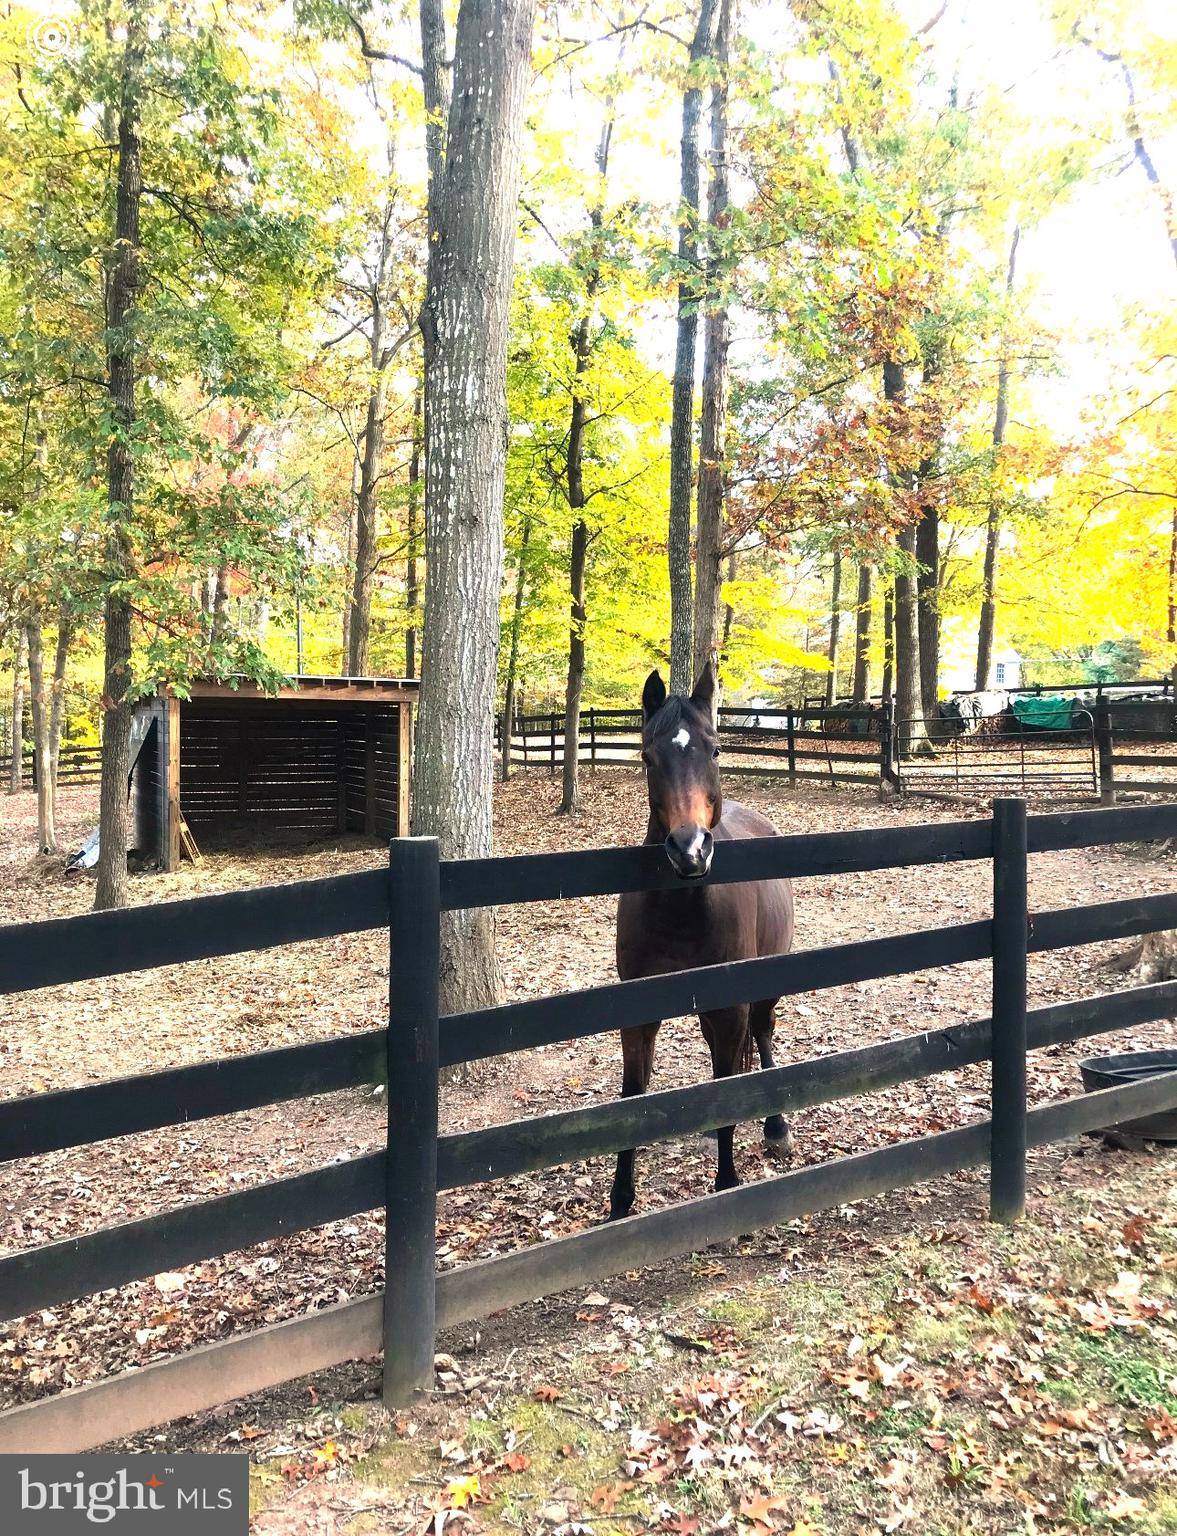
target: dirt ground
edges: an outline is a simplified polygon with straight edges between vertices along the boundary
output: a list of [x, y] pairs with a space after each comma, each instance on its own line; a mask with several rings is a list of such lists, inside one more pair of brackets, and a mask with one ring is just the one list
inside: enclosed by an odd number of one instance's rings
[[[388, 979], [387, 935], [376, 932], [7, 997], [0, 1043], [0, 1093], [11, 1096], [374, 1027], [384, 1021]], [[0, 1392], [6, 1402], [21, 1401], [373, 1289], [382, 1283], [382, 1222], [364, 1215], [23, 1319], [0, 1333]], [[367, 1095], [348, 1092], [45, 1156], [0, 1173], [4, 1248], [12, 1252], [368, 1151], [381, 1142], [384, 1106]], [[980, 1017], [988, 1011], [987, 966], [979, 963], [787, 998], [777, 1019], [778, 1060], [800, 1059]], [[797, 883], [797, 949], [985, 917], [991, 904], [988, 864], [957, 865], [815, 878]], [[610, 1169], [597, 1160], [444, 1195], [440, 1219], [441, 1263], [457, 1264], [584, 1228], [604, 1216]], [[602, 1036], [513, 1056], [443, 1090], [442, 1125], [460, 1130], [613, 1097], [621, 1074], [616, 1040]], [[979, 1067], [804, 1112], [794, 1123], [795, 1163], [811, 1163], [982, 1117], [987, 1111], [987, 1070]], [[613, 898], [504, 909], [499, 915], [499, 948], [506, 998], [532, 996], [612, 980]], [[637, 842], [644, 830], [644, 790], [636, 767], [586, 774], [584, 808], [575, 818], [556, 818], [556, 782], [533, 770], [501, 790], [496, 807], [496, 845], [504, 853]], [[132, 879], [132, 901], [146, 902], [370, 868], [383, 858], [374, 846], [349, 837], [301, 849], [245, 848], [207, 854], [200, 868]], [[1175, 861], [1130, 847], [1038, 855], [1031, 862], [1031, 904], [1040, 910], [1165, 891], [1174, 886]], [[62, 877], [60, 860], [31, 859], [32, 796], [0, 802], [0, 884], [5, 922], [88, 911], [92, 890], [87, 877]], [[959, 819], [960, 806], [882, 802], [872, 790], [786, 790], [756, 782], [733, 791], [771, 816], [782, 833]], [[701, 1138], [651, 1147], [639, 1162], [639, 1210], [709, 1189], [715, 1145]], [[1100, 971], [1114, 946], [1093, 946], [1030, 958], [1031, 1002], [1044, 1003], [1106, 991], [1123, 982]], [[671, 1020], [660, 1037], [654, 1087], [670, 1087], [709, 1075], [709, 1060], [696, 1022]], [[1077, 1090], [1077, 1061], [1104, 1043], [1096, 1039], [1032, 1056], [1029, 1090], [1035, 1102]], [[304, 1384], [249, 1406], [253, 1450], [273, 1449], [308, 1403]], [[896, 1214], [930, 1205], [950, 1221], [962, 1200], [977, 1206], [977, 1180], [962, 1175], [921, 1196], [893, 1196], [875, 1205]], [[160, 1443], [175, 1447], [217, 1444], [243, 1414], [236, 1408], [167, 1430]], [[76, 847], [95, 819], [96, 795], [88, 788], [62, 793], [62, 846]], [[578, 1335], [574, 1313], [556, 1302], [525, 1309], [526, 1327]], [[767, 1175], [756, 1126], [739, 1132], [736, 1152], [745, 1179]], [[371, 1390], [371, 1370], [359, 1366], [332, 1375], [328, 1388], [342, 1400]], [[1034, 1157], [1046, 1186], [1079, 1152], [1056, 1147]], [[1139, 1164], [1144, 1184], [1172, 1182], [1173, 1155], [1156, 1153]], [[1173, 1043], [1172, 1022], [1133, 1030], [1133, 1047]], [[807, 1266], [820, 1262], [804, 1234], [797, 1241]]]

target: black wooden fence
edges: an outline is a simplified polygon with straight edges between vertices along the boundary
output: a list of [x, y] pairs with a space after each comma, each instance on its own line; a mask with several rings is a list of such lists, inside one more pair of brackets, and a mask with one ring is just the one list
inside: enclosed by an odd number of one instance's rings
[[[792, 787], [805, 780], [834, 786], [889, 784], [902, 793], [919, 796], [973, 798], [1012, 793], [1055, 802], [1115, 804], [1122, 795], [1163, 797], [1177, 793], [1177, 703], [1166, 694], [1143, 701], [1100, 700], [1091, 711], [1075, 709], [1069, 729], [1032, 729], [1009, 717], [983, 721], [979, 730], [965, 732], [950, 718], [897, 719], [889, 704], [827, 708], [720, 708], [718, 723], [725, 773], [778, 780]], [[641, 747], [641, 711], [587, 708], [582, 712], [577, 761], [591, 766], [637, 762]], [[510, 767], [543, 768], [553, 777], [564, 762], [564, 716], [550, 712], [519, 715], [510, 734]], [[501, 753], [507, 735], [503, 718], [497, 721], [497, 744]], [[912, 751], [917, 737], [927, 744]]]
[[[0, 1317], [10, 1318], [387, 1204], [386, 1290], [0, 1413], [0, 1451], [78, 1451], [384, 1348], [384, 1396], [395, 1404], [432, 1379], [435, 1329], [756, 1229], [981, 1163], [990, 1163], [992, 1215], [1009, 1220], [1023, 1209], [1026, 1148], [1177, 1105], [1177, 1073], [1026, 1110], [1026, 1051], [1177, 1014], [1177, 983], [1168, 982], [1026, 1011], [1026, 954], [1177, 927], [1177, 893], [1030, 914], [1026, 901], [1026, 859], [1035, 852], [1177, 836], [1177, 807], [1160, 805], [1026, 817], [1022, 801], [995, 802], [993, 819], [718, 844], [710, 881], [819, 876], [965, 860], [993, 861], [993, 919], [604, 986], [439, 1018], [437, 940], [443, 911], [676, 886], [660, 847], [441, 862], [433, 839], [395, 840], [388, 869], [116, 912], [0, 928], [0, 992], [44, 987], [391, 925], [390, 1027], [0, 1103], [0, 1158], [11, 1160], [389, 1078], [387, 1150], [0, 1259]], [[703, 1009], [991, 958], [993, 1018], [731, 1078], [462, 1133], [436, 1134], [439, 1068]], [[436, 1192], [873, 1091], [987, 1060], [992, 1061], [993, 1118], [692, 1200], [437, 1275], [435, 1271]]]
[[[800, 781], [877, 784], [890, 733], [890, 706], [842, 708], [753, 708], [738, 706], [718, 709], [718, 726], [724, 754], [724, 772], [754, 777], [781, 778], [793, 785]], [[582, 711], [577, 760], [590, 766], [635, 762], [640, 757], [642, 715], [640, 710], [589, 707]], [[510, 765], [545, 768], [553, 775], [564, 762], [564, 717], [558, 713], [518, 715], [510, 735]], [[506, 738], [505, 723], [500, 717], [497, 729], [500, 752]]]
[[[101, 747], [62, 743], [59, 749], [57, 780], [59, 784], [98, 783], [101, 776]], [[22, 781], [26, 786], [36, 787], [37, 764], [34, 752], [27, 747], [22, 754]]]

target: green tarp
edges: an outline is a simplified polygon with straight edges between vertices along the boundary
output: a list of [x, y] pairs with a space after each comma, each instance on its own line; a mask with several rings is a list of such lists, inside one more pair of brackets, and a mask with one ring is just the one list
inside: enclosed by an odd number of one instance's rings
[[1072, 723], [1072, 700], [1063, 697], [1026, 695], [1015, 697], [1012, 701], [1011, 706], [1015, 719], [1028, 728], [1044, 730], [1070, 730]]

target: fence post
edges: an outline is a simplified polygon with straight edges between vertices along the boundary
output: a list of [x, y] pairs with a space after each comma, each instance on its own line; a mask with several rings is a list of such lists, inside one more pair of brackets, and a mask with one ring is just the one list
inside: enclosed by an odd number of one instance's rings
[[991, 1219], [1008, 1223], [1020, 1219], [1025, 1209], [1026, 1121], [1026, 977], [1028, 933], [1026, 803], [1022, 798], [1004, 797], [993, 800], [992, 1047], [992, 1108], [990, 1205]]
[[554, 777], [556, 762], [556, 715], [553, 711], [550, 718], [549, 777]]
[[590, 707], [589, 714], [590, 758], [591, 767], [594, 774], [597, 760], [595, 707]]
[[1109, 705], [1102, 699], [1097, 705], [1095, 722], [1098, 748], [1100, 803], [1104, 806], [1114, 806], [1116, 802], [1112, 730]]
[[787, 737], [788, 773], [790, 788], [796, 788], [796, 755], [795, 714], [791, 705], [788, 710], [786, 719]]
[[411, 837], [392, 840], [390, 852], [390, 997], [387, 1060], [386, 1221], [383, 1398], [388, 1408], [405, 1407], [415, 1390], [433, 1385], [436, 1292], [435, 1277], [439, 1047], [438, 1042], [438, 984], [440, 933], [439, 847], [435, 837]]
[[894, 708], [892, 699], [885, 699], [882, 704], [881, 741], [880, 748], [880, 772], [882, 781], [887, 784], [895, 784], [894, 753]]

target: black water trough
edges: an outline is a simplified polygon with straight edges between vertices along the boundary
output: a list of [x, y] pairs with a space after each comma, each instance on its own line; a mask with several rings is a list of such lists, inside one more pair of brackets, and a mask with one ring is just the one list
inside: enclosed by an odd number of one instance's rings
[[[1126, 1085], [1150, 1077], [1177, 1070], [1177, 1049], [1163, 1049], [1089, 1058], [1079, 1063], [1085, 1089], [1089, 1092]], [[1105, 1128], [1115, 1132], [1168, 1144], [1177, 1144], [1177, 1107]]]

